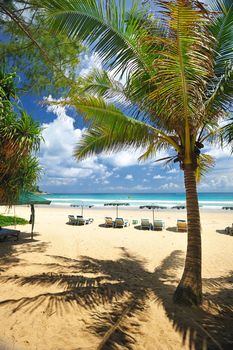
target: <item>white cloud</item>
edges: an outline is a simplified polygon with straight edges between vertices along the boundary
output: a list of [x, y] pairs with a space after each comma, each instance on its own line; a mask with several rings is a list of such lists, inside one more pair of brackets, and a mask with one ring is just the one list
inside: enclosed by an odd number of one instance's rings
[[46, 123], [42, 124], [44, 141], [41, 145], [41, 148], [39, 156], [40, 162], [44, 170], [45, 176], [41, 183], [49, 184], [57, 186], [75, 183], [78, 179], [92, 176], [98, 174], [104, 179], [107, 177], [111, 176], [112, 172], [108, 172], [106, 165], [100, 163], [97, 156], [89, 158], [79, 162], [76, 161], [73, 156], [73, 151], [76, 143], [81, 139], [84, 129], [75, 129], [74, 124], [74, 119], [67, 115], [67, 107], [51, 105], [46, 108], [57, 116], [51, 123]]
[[162, 176], [158, 174], [158, 175], [153, 176], [153, 179], [159, 180], [164, 178], [164, 176]]
[[125, 177], [125, 179], [129, 180], [133, 180], [133, 175], [131, 174], [127, 174]]
[[201, 189], [208, 190], [212, 191], [231, 190], [233, 189], [233, 176], [231, 172], [230, 174], [222, 175], [209, 175], [205, 178], [202, 181], [199, 185], [200, 190]]
[[161, 185], [159, 189], [164, 190], [171, 190], [180, 188], [180, 187], [179, 185], [172, 182], [168, 183], [167, 183], [163, 185]]
[[230, 157], [231, 155], [231, 147], [229, 146], [225, 146], [223, 149], [219, 147], [216, 145], [207, 144], [206, 148], [204, 153], [206, 153], [217, 159], [225, 158], [226, 157]]
[[111, 183], [107, 180], [104, 180], [103, 183], [104, 184], [108, 184]]
[[102, 69], [102, 63], [98, 53], [86, 53], [80, 55], [80, 63], [78, 67], [78, 69], [76, 73], [77, 75], [85, 77], [87, 75], [94, 69]]
[[117, 152], [118, 153], [114, 153], [108, 154], [104, 153], [100, 155], [100, 158], [107, 163], [115, 167], [117, 166], [119, 168], [131, 166], [139, 164], [138, 159], [141, 154], [142, 154], [142, 150], [132, 148], [131, 150], [129, 147], [129, 149]]
[[151, 190], [152, 188], [148, 186], [138, 185], [137, 185], [133, 187], [132, 190], [137, 191], [137, 190], [140, 191]]
[[172, 169], [166, 172], [172, 174], [178, 173], [178, 170], [175, 168]]
[[[158, 164], [156, 163], [151, 161], [150, 159], [145, 162], [139, 162], [138, 159], [145, 151], [145, 149], [141, 148], [136, 148], [130, 147], [126, 149], [115, 153], [103, 153], [100, 155], [100, 159], [101, 159], [114, 167], [120, 168], [125, 167], [139, 165], [139, 166], [143, 166], [143, 169], [145, 169], [145, 164], [150, 165], [152, 171], [153, 167]], [[158, 157], [165, 157], [167, 154], [163, 152], [159, 153], [158, 152]]]

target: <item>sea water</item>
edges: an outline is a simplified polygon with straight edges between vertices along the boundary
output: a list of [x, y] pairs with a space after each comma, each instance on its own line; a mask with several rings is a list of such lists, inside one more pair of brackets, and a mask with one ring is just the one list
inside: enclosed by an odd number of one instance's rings
[[[51, 204], [61, 206], [69, 206], [72, 204], [80, 204], [80, 202], [86, 205], [93, 205], [96, 207], [103, 207], [105, 203], [110, 203], [116, 201], [125, 203], [129, 203], [130, 207], [137, 207], [148, 204], [152, 204], [161, 206], [165, 206], [168, 208], [178, 205], [185, 205], [185, 193], [123, 193], [102, 193], [77, 194], [79, 193], [65, 194], [60, 193], [58, 194], [52, 194], [44, 195], [44, 197], [52, 202]], [[220, 209], [224, 206], [233, 206], [233, 193], [199, 193], [198, 197], [200, 206], [207, 209]]]

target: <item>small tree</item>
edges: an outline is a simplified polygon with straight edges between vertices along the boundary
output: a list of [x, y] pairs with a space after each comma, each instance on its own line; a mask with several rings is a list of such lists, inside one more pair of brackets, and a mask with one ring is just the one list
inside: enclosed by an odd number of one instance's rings
[[41, 127], [24, 111], [18, 108], [14, 102], [12, 102], [12, 98], [16, 98], [16, 91], [14, 83], [15, 74], [6, 74], [2, 71], [0, 71], [0, 202], [6, 204], [12, 204], [19, 195], [19, 192], [31, 190], [36, 183], [39, 175], [40, 169], [38, 161], [33, 152], [38, 151], [41, 138]]
[[23, 90], [37, 93], [55, 93], [68, 90], [75, 82], [77, 66], [80, 60], [79, 55], [84, 49], [79, 41], [70, 39], [65, 35], [61, 33], [55, 36], [51, 36], [48, 26], [39, 8], [41, 1], [36, 0], [30, 1], [0, 1], [0, 18], [1, 34], [3, 39], [0, 44], [0, 57], [6, 60], [9, 73], [16, 68], [17, 74], [22, 77], [20, 85]]

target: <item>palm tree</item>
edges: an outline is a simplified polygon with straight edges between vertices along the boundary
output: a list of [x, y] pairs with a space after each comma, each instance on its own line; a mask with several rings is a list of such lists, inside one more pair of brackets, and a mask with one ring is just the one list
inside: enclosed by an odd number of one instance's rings
[[36, 184], [40, 171], [38, 160], [34, 155], [34, 152], [38, 150], [41, 138], [41, 128], [38, 123], [34, 121], [27, 113], [16, 106], [12, 99], [16, 98], [16, 90], [14, 81], [15, 77], [15, 74], [0, 71], [0, 80], [1, 84], [0, 95], [0, 202], [6, 204], [12, 204], [18, 196], [21, 191], [28, 191]]
[[[201, 256], [201, 234], [197, 187], [197, 178], [212, 162], [211, 157], [201, 152], [205, 142], [212, 139], [219, 119], [225, 117], [233, 98], [233, 87], [232, 83], [233, 71], [233, 5], [231, 0], [214, 0], [208, 7], [199, 1], [189, 0], [161, 0], [155, 1], [160, 7], [150, 15], [133, 0], [131, 9], [127, 12], [125, 0], [88, 1], [74, 0], [49, 0], [42, 3], [53, 32], [65, 32], [69, 37], [81, 39], [98, 53], [108, 71], [93, 71], [89, 76], [79, 80], [78, 90], [72, 90], [68, 103], [76, 107], [77, 111], [87, 120], [89, 127], [75, 151], [75, 155], [78, 160], [103, 151], [115, 151], [128, 147], [143, 147], [144, 151], [139, 160], [145, 160], [156, 155], [160, 149], [172, 149], [174, 154], [165, 160], [179, 162], [181, 169], [184, 173], [184, 181], [186, 194], [188, 229], [188, 239], [186, 259], [183, 275], [174, 295], [174, 302], [199, 305], [202, 301]], [[123, 85], [113, 79], [119, 74], [127, 81]]]
[[232, 154], [233, 152], [233, 118], [230, 118], [227, 122], [227, 124], [226, 125], [222, 127], [222, 134], [223, 142], [230, 145]]

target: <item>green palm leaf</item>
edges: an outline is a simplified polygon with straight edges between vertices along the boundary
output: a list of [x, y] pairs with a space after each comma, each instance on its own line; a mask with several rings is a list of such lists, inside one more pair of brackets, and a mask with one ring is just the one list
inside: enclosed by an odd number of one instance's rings
[[207, 154], [201, 154], [198, 159], [198, 165], [196, 169], [196, 178], [197, 182], [200, 182], [201, 178], [209, 171], [210, 171], [213, 166], [214, 168], [215, 162], [213, 158], [213, 157]]
[[140, 25], [140, 17], [137, 16], [139, 5], [139, 1], [134, 1], [129, 13], [126, 10], [126, 0], [121, 0], [117, 1], [111, 0], [107, 2], [91, 0], [84, 1], [80, 0], [73, 1], [71, 0], [53, 0], [43, 2], [43, 8], [46, 8], [46, 13], [49, 19], [49, 22], [53, 30], [67, 33], [69, 37], [82, 39], [86, 44], [91, 45], [93, 49], [97, 51], [102, 59], [112, 68], [116, 68], [116, 74], [120, 72], [123, 74], [131, 71], [140, 70], [149, 72], [153, 69], [149, 63], [151, 60], [147, 57], [138, 44], [138, 39], [147, 33]]
[[[124, 86], [120, 82], [116, 80], [111, 76], [109, 72], [103, 70], [97, 69], [93, 69], [89, 74], [84, 77], [79, 78], [77, 83], [79, 87], [78, 92], [79, 96], [82, 91], [84, 95], [92, 95], [109, 99], [117, 98], [119, 100], [125, 100], [125, 95]], [[68, 95], [70, 96], [77, 94], [77, 90], [76, 89]]]
[[218, 77], [224, 74], [226, 62], [230, 62], [233, 58], [233, 2], [230, 0], [211, 0], [209, 5], [212, 12], [212, 19], [210, 27], [209, 27], [213, 36], [215, 39], [215, 73]]
[[233, 119], [232, 117], [229, 121], [228, 119], [228, 123], [223, 127], [221, 131], [222, 131], [223, 141], [227, 142], [225, 143], [231, 145], [231, 151], [233, 154]]

